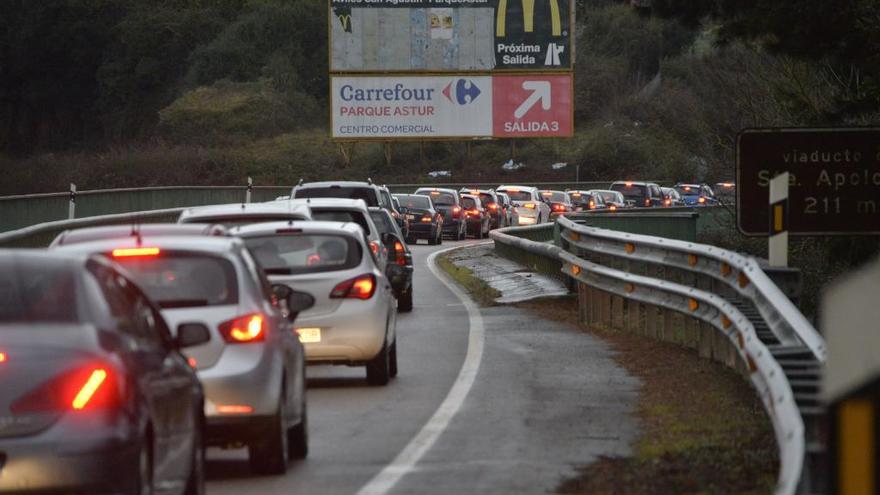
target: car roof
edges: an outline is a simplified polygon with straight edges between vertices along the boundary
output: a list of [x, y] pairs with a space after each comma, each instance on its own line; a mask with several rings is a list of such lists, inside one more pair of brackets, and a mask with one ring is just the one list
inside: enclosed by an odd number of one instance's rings
[[539, 189], [537, 188], [532, 186], [510, 185], [502, 185], [495, 189], [498, 190], [503, 190], [516, 189], [534, 191]]
[[541, 189], [540, 192], [562, 193], [563, 193], [566, 191], [547, 189]]
[[288, 204], [282, 200], [265, 203], [235, 203], [195, 207], [184, 210], [181, 214], [180, 220], [216, 217], [237, 218], [269, 214], [289, 215], [301, 219], [311, 219], [311, 213], [308, 206], [304, 204]]
[[172, 250], [201, 252], [219, 255], [228, 255], [236, 246], [240, 246], [242, 241], [234, 237], [198, 236], [143, 236], [139, 238], [135, 236], [125, 238], [105, 239], [59, 246], [52, 250], [81, 253], [87, 253], [106, 252], [113, 249], [122, 248], [149, 247], [158, 247], [165, 250]]
[[12, 260], [14, 265], [19, 261], [26, 261], [48, 259], [68, 260], [72, 266], [77, 266], [82, 264], [90, 258], [91, 253], [84, 253], [73, 251], [67, 251], [51, 250], [35, 248], [0, 248], [0, 258], [7, 261]]
[[693, 187], [698, 188], [703, 186], [707, 184], [695, 183], [676, 183], [674, 187]]
[[367, 203], [362, 199], [338, 198], [296, 198], [298, 199], [281, 200], [274, 203], [288, 203], [294, 205], [304, 205], [310, 209], [325, 209], [329, 208], [358, 210], [367, 211]]
[[202, 224], [198, 223], [188, 224], [166, 223], [154, 223], [156, 224], [118, 225], [79, 228], [64, 231], [53, 240], [51, 246], [64, 245], [74, 243], [86, 242], [94, 240], [111, 239], [131, 236], [134, 232], [138, 232], [142, 235], [217, 235], [221, 236], [227, 234], [227, 230], [223, 225], [215, 224]]
[[269, 222], [239, 226], [233, 227], [229, 234], [244, 237], [255, 235], [263, 235], [269, 233], [278, 233], [278, 230], [299, 230], [304, 233], [321, 234], [340, 234], [353, 236], [361, 239], [363, 235], [363, 230], [358, 224], [351, 222], [317, 221], [283, 221], [279, 222]]
[[459, 193], [455, 189], [449, 188], [440, 188], [427, 186], [425, 187], [419, 187], [414, 194], [416, 194], [420, 191], [433, 191], [450, 193], [454, 195]]
[[628, 184], [640, 186], [653, 185], [657, 185], [656, 183], [643, 181], [637, 181], [619, 180], [621, 181], [616, 181], [612, 183], [612, 186], [616, 184], [624, 184], [624, 185]]
[[592, 189], [587, 191], [589, 193], [609, 193], [620, 194], [620, 192], [619, 191], [604, 189]]
[[475, 188], [465, 187], [459, 188], [459, 192], [468, 191], [476, 191], [480, 193], [495, 193], [495, 190], [490, 188], [489, 189]]
[[295, 186], [295, 188], [305, 188], [328, 187], [334, 186], [343, 187], [358, 187], [375, 188], [379, 189], [380, 187], [372, 183], [361, 181], [319, 181], [317, 182], [311, 182], [305, 183]]

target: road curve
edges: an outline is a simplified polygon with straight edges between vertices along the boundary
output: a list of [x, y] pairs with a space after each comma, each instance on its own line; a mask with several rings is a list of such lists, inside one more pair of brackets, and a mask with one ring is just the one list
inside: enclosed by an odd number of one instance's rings
[[[448, 414], [447, 398], [465, 362], [471, 331], [466, 306], [426, 267], [429, 254], [460, 243], [445, 243], [441, 246], [412, 246], [415, 266], [414, 311], [398, 318], [398, 356], [401, 374], [386, 387], [367, 386], [362, 368], [310, 366], [308, 391], [310, 454], [306, 460], [293, 462], [286, 475], [261, 477], [250, 474], [245, 450], [225, 451], [212, 448], [208, 453], [208, 494], [354, 494], [362, 490], [373, 494], [452, 493], [545, 493], [552, 489], [577, 467], [602, 455], [625, 455], [637, 431], [629, 413], [634, 409], [638, 382], [612, 361], [610, 348], [599, 340], [556, 323], [545, 321], [517, 308], [503, 306], [479, 309], [485, 333], [482, 361], [472, 387], [455, 415]], [[420, 451], [411, 444], [425, 438], [424, 426], [428, 423], [432, 442], [415, 463], [398, 454]], [[434, 415], [442, 405], [441, 420]]]

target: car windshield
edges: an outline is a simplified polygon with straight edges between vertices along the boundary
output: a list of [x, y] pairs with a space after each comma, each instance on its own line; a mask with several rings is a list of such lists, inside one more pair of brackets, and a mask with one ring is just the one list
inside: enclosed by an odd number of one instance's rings
[[294, 198], [332, 198], [361, 199], [365, 201], [368, 206], [379, 206], [379, 201], [375, 190], [370, 187], [357, 187], [328, 186], [324, 187], [309, 187], [297, 188], [294, 192]]
[[526, 191], [517, 191], [507, 190], [506, 192], [512, 201], [530, 201], [533, 199], [531, 193]]
[[359, 265], [361, 260], [361, 251], [356, 241], [346, 236], [330, 234], [295, 233], [250, 237], [244, 239], [247, 247], [267, 274], [274, 275], [296, 274], [350, 269]]
[[480, 192], [479, 197], [481, 201], [484, 205], [488, 205], [490, 203], [494, 203], [495, 201], [491, 194], [487, 193], [481, 193]]
[[403, 196], [399, 197], [399, 201], [401, 202], [401, 206], [408, 208], [427, 209], [431, 208], [431, 202], [428, 197], [419, 195], [412, 195], [408, 196]]
[[615, 191], [621, 192], [626, 199], [640, 199], [646, 197], [647, 193], [646, 191], [647, 187], [643, 185], [627, 184], [620, 183], [611, 185], [611, 189]]
[[13, 259], [0, 262], [0, 323], [39, 322], [62, 323], [75, 323], [81, 321], [76, 302], [77, 296], [76, 271], [68, 262], [41, 258], [37, 260], [27, 260]]
[[447, 192], [437, 191], [425, 191], [423, 192], [418, 192], [417, 194], [425, 195], [431, 198], [435, 205], [442, 206], [450, 206], [456, 204], [455, 199], [455, 195]]
[[157, 256], [152, 257], [113, 258], [127, 269], [146, 294], [162, 308], [178, 308], [237, 304], [239, 299], [236, 271], [232, 263], [228, 260], [215, 256], [197, 253], [161, 251]]
[[348, 223], [350, 222], [359, 225], [364, 231], [367, 236], [371, 235], [369, 224], [362, 212], [351, 210], [342, 210], [322, 209], [320, 210], [313, 210], [313, 220], [320, 221], [330, 221]]

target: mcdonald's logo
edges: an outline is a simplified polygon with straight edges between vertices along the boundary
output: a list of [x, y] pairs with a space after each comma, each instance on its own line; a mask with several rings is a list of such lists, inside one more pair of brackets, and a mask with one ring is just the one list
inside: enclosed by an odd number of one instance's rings
[[[523, 25], [523, 30], [526, 34], [534, 32], [535, 0], [520, 0], [522, 5]], [[560, 9], [558, 0], [548, 0], [549, 4], [551, 21], [551, 30], [552, 36], [562, 36], [562, 26]], [[509, 0], [499, 0], [496, 15], [496, 37], [506, 37], [507, 4]]]
[[333, 12], [339, 21], [344, 32], [352, 33], [352, 24], [351, 7], [342, 7], [340, 8], [334, 8]]

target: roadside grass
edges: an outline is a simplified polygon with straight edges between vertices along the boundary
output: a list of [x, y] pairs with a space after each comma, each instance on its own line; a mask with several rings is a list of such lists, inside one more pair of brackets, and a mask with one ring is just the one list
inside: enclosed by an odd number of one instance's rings
[[[616, 351], [615, 360], [642, 381], [637, 413], [641, 431], [632, 458], [605, 458], [578, 469], [578, 475], [560, 484], [556, 489], [559, 494], [636, 494], [723, 493], [752, 494], [773, 492], [778, 468], [777, 451], [772, 427], [754, 390], [742, 376], [683, 347], [621, 332], [588, 329], [584, 330], [610, 343]], [[574, 297], [541, 299], [517, 304], [546, 318], [579, 326], [577, 301]]]
[[456, 283], [469, 292], [470, 295], [482, 306], [491, 306], [495, 305], [495, 300], [502, 294], [482, 280], [476, 277], [470, 269], [458, 266], [452, 261], [452, 251], [438, 256], [437, 263]]

